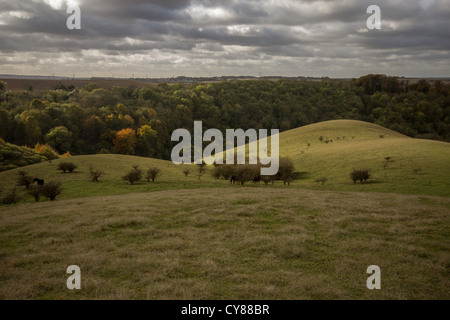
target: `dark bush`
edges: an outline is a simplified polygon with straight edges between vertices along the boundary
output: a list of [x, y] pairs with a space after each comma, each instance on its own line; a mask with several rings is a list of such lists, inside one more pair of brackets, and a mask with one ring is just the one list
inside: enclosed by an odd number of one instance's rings
[[160, 176], [161, 172], [161, 170], [159, 168], [153, 167], [149, 169], [148, 168], [146, 178], [149, 183], [151, 179], [152, 182], [154, 182], [156, 177]]
[[36, 202], [39, 202], [40, 198], [42, 194], [42, 186], [31, 186], [28, 191], [27, 193], [34, 198]]
[[367, 181], [370, 178], [369, 169], [353, 169], [353, 170], [350, 175], [351, 178], [354, 183], [355, 183], [359, 180], [362, 184], [363, 181]]
[[278, 175], [279, 179], [283, 181], [284, 184], [288, 183], [288, 186], [292, 180], [293, 182], [293, 178], [292, 176], [295, 169], [293, 162], [288, 158], [280, 158], [279, 161], [279, 168]]
[[68, 162], [62, 162], [58, 165], [57, 170], [62, 170], [64, 174], [65, 173], [67, 172], [72, 173], [77, 167], [74, 163]]
[[222, 175], [220, 166], [215, 166], [214, 170], [212, 172], [212, 176], [216, 179], [220, 179], [220, 178]]
[[61, 194], [62, 191], [61, 186], [61, 182], [50, 181], [40, 187], [41, 193], [43, 196], [51, 200], [52, 201], [54, 201], [59, 194]]
[[237, 177], [241, 184], [242, 185], [243, 185], [247, 182], [252, 182], [255, 178], [260, 176], [260, 166], [255, 164], [247, 164], [245, 165], [237, 165], [236, 170]]
[[183, 173], [184, 173], [186, 177], [190, 174], [190, 170], [189, 169], [185, 169], [184, 171], [183, 169]]
[[265, 175], [261, 176], [261, 181], [263, 181], [267, 186], [270, 183], [274, 184], [275, 178], [275, 176], [270, 176]]
[[202, 176], [205, 174], [206, 170], [206, 163], [203, 161], [202, 163], [197, 165], [197, 172], [198, 180], [200, 181]]
[[321, 185], [324, 185], [328, 180], [327, 178], [323, 177], [314, 181], [317, 183], [321, 183]]
[[231, 176], [235, 174], [236, 168], [236, 166], [235, 165], [225, 164], [220, 164], [222, 165], [217, 165], [214, 170], [217, 174], [220, 174], [225, 180], [229, 180]]
[[94, 170], [91, 166], [90, 168], [90, 180], [93, 182], [98, 182], [99, 178], [103, 175], [104, 175], [104, 172], [103, 172], [99, 170]]
[[7, 205], [14, 204], [18, 202], [20, 198], [17, 194], [15, 187], [14, 189], [10, 190], [2, 199], [2, 203]]
[[33, 177], [29, 176], [27, 172], [23, 171], [19, 171], [18, 174], [17, 186], [25, 186], [27, 190], [31, 187], [30, 186], [33, 182]]
[[122, 180], [127, 181], [131, 184], [133, 185], [136, 182], [140, 181], [142, 178], [142, 170], [139, 169], [138, 166], [134, 166], [127, 174], [122, 177]]

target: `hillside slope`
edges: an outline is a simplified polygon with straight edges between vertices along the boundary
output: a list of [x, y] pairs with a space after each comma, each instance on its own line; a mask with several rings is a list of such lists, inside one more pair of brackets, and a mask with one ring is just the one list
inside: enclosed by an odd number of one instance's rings
[[[450, 196], [450, 144], [443, 142], [410, 138], [398, 133], [374, 124], [359, 121], [347, 120], [334, 120], [310, 125], [284, 132], [280, 134], [280, 154], [291, 158], [294, 162], [298, 171], [303, 172], [304, 180], [296, 181], [296, 185], [308, 187], [316, 187], [336, 190], [393, 192]], [[369, 183], [354, 185], [349, 176], [353, 168], [370, 168], [372, 177]], [[317, 186], [316, 180], [323, 177], [328, 179], [324, 186]], [[319, 140], [321, 136], [327, 143]]]
[[[280, 133], [280, 155], [291, 157], [301, 178], [293, 182], [290, 187], [353, 191], [368, 191], [445, 196], [450, 196], [450, 144], [429, 140], [413, 139], [379, 126], [359, 121], [339, 120], [315, 124]], [[65, 199], [90, 196], [113, 195], [128, 193], [175, 189], [187, 189], [221, 187], [239, 187], [230, 185], [228, 181], [213, 179], [210, 174], [211, 168], [198, 180], [196, 165], [175, 166], [171, 161], [121, 155], [103, 155], [74, 156], [68, 159], [62, 159], [37, 164], [0, 173], [0, 180], [4, 182], [0, 186], [5, 191], [14, 187], [18, 171], [25, 170], [31, 175], [46, 180], [62, 181], [64, 190], [59, 199]], [[161, 169], [162, 174], [154, 183], [142, 182], [132, 186], [120, 178], [136, 164], [143, 170], [155, 166]], [[352, 168], [370, 168], [372, 177], [369, 182], [353, 184], [349, 176]], [[63, 174], [55, 169], [60, 161], [70, 161], [79, 166], [73, 174]], [[94, 169], [103, 170], [105, 174], [98, 183], [89, 182], [89, 169], [92, 165]], [[246, 185], [246, 187], [283, 188], [282, 182], [273, 186]], [[35, 201], [20, 188], [24, 201]], [[329, 180], [323, 185], [314, 181], [323, 177]], [[186, 177], [182, 171], [187, 167], [192, 172]], [[329, 143], [319, 141], [320, 136]], [[384, 159], [390, 157], [389, 162]]]

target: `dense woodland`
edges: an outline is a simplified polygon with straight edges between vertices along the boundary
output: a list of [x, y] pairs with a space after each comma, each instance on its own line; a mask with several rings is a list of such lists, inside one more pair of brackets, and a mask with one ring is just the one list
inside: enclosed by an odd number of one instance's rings
[[162, 84], [141, 88], [131, 88], [114, 87], [110, 90], [103, 89], [92, 83], [82, 88], [66, 87], [60, 83], [54, 90], [36, 91], [30, 87], [26, 90], [12, 91], [7, 89], [7, 83], [0, 83], [0, 137], [6, 142], [32, 148], [48, 145], [61, 154], [68, 152], [72, 154], [119, 153], [170, 159], [170, 153], [176, 142], [170, 142], [171, 133], [179, 127], [193, 131], [193, 120], [202, 120], [204, 131], [208, 128], [279, 129], [283, 131], [321, 121], [337, 119], [352, 119], [372, 122], [413, 137], [450, 141], [450, 85], [437, 81], [421, 80], [412, 84], [401, 78], [387, 77], [383, 75], [368, 75], [361, 78], [352, 80], [336, 80], [324, 79], [320, 81], [270, 80], [235, 81], [193, 84]]

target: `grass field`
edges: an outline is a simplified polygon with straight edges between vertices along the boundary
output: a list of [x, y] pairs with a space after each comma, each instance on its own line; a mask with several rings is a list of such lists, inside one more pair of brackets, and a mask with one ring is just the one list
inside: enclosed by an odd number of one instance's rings
[[[208, 173], [198, 179], [195, 166], [176, 166], [168, 161], [118, 155], [100, 155], [78, 156], [34, 165], [0, 173], [0, 187], [4, 192], [14, 187], [18, 170], [24, 170], [37, 177], [62, 182], [63, 192], [55, 202], [43, 201], [37, 203], [20, 188], [21, 203], [9, 206], [0, 205], [0, 299], [235, 299], [449, 299], [450, 237], [450, 143], [413, 139], [375, 125], [358, 121], [338, 120], [306, 126], [280, 134], [280, 154], [293, 160], [301, 178], [287, 187], [278, 182], [274, 185], [231, 185], [228, 181], [216, 180]], [[153, 183], [143, 182], [131, 186], [120, 178], [135, 164], [144, 170], [155, 165], [161, 169], [163, 175]], [[81, 267], [82, 291], [69, 291], [66, 287], [66, 267], [73, 264]], [[367, 266], [380, 265], [382, 274], [382, 289], [371, 291], [366, 288]], [[370, 168], [372, 176], [368, 183], [353, 184], [348, 175], [353, 168]], [[71, 161], [79, 166], [74, 173], [61, 173], [55, 169], [60, 161]], [[90, 182], [88, 176], [90, 165], [107, 173], [98, 183]], [[186, 178], [181, 171], [189, 167], [192, 173]], [[314, 181], [322, 177], [329, 179], [323, 185]], [[318, 141], [321, 135], [329, 143]], [[385, 157], [391, 158], [384, 168]]]
[[[2, 209], [0, 217], [0, 299], [79, 299], [327, 299], [449, 299], [450, 276], [449, 229], [450, 198], [388, 194], [256, 188], [215, 189], [167, 191], [66, 200], [56, 202], [28, 203]], [[82, 290], [72, 292], [65, 287], [67, 266], [73, 264], [81, 268]], [[381, 267], [382, 290], [369, 291], [366, 287], [366, 268], [373, 263]]]

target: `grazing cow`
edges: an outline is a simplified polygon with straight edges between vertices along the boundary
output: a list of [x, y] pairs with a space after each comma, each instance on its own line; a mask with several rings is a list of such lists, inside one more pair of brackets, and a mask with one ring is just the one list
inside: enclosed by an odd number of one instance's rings
[[239, 182], [239, 177], [236, 175], [232, 175], [231, 180], [230, 178], [230, 183], [236, 184], [234, 183]]
[[44, 185], [44, 180], [42, 179], [36, 178], [32, 181], [34, 182], [38, 182], [36, 183], [40, 186]]
[[254, 178], [252, 182], [253, 183], [255, 183], [260, 184], [261, 178], [261, 176], [258, 176]]

